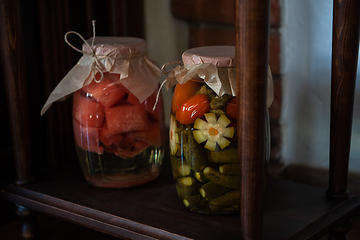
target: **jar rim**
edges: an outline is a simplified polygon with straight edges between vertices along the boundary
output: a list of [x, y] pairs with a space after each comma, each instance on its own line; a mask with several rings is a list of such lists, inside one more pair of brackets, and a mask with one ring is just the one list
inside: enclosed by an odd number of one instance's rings
[[208, 46], [193, 48], [186, 50], [182, 55], [182, 59], [185, 65], [193, 65], [205, 63], [211, 63], [217, 67], [230, 67], [235, 66], [235, 46], [229, 45], [220, 45], [218, 46]]
[[89, 53], [94, 53], [98, 56], [107, 55], [110, 53], [111, 56], [128, 57], [141, 54], [145, 54], [147, 50], [147, 44], [145, 40], [140, 38], [130, 37], [111, 37], [97, 36], [94, 41], [93, 49], [92, 50], [88, 47], [92, 45], [93, 38], [88, 39], [85, 41], [89, 44], [83, 43], [82, 48], [83, 51]]

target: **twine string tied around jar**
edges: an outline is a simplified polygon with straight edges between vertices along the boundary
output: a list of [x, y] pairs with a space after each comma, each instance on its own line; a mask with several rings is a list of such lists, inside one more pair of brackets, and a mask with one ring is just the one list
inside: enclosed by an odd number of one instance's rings
[[[107, 58], [109, 58], [113, 60], [116, 60], [116, 58], [109, 56], [117, 49], [115, 49], [111, 51], [105, 55], [97, 55], [93, 47], [96, 33], [95, 30], [95, 20], [92, 21], [93, 31], [93, 36], [91, 46], [89, 44], [78, 32], [73, 31], [69, 31], [65, 34], [64, 38], [66, 43], [72, 48], [77, 51], [85, 55], [89, 56], [94, 60], [92, 65], [91, 67], [94, 81], [97, 83], [101, 82], [104, 76], [104, 74], [102, 70], [104, 68], [100, 62], [100, 59]], [[90, 49], [91, 53], [86, 52], [77, 48], [70, 43], [67, 38], [69, 34], [74, 34], [78, 36], [88, 47]], [[98, 79], [96, 79], [96, 74], [99, 73], [101, 77]]]

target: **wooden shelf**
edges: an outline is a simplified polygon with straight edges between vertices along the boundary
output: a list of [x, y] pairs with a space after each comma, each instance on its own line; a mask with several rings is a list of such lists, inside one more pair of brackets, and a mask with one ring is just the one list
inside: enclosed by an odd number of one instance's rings
[[[56, 216], [119, 237], [137, 239], [239, 239], [240, 216], [217, 216], [194, 213], [185, 208], [176, 194], [175, 185], [171, 175], [169, 159], [165, 159], [161, 175], [153, 182], [139, 187], [128, 189], [102, 189], [89, 186], [79, 171], [66, 176], [40, 180], [34, 183], [21, 186], [11, 185], [2, 190], [2, 196], [9, 200], [28, 207], [37, 211]], [[316, 238], [322, 235], [314, 235], [313, 229], [319, 227], [324, 230], [320, 234], [325, 234], [327, 230], [349, 216], [345, 215], [342, 219], [335, 221], [339, 215], [345, 211], [350, 212], [354, 207], [359, 206], [359, 200], [353, 196], [343, 200], [326, 199], [325, 189], [277, 179], [269, 179], [264, 196], [264, 220], [263, 233], [264, 239], [309, 239]]]
[[[332, 235], [343, 240], [349, 225], [347, 221], [352, 214], [359, 210], [360, 202], [354, 195], [347, 196], [347, 179], [353, 108], [354, 89], [358, 55], [359, 31], [359, 1], [334, 1], [331, 108], [329, 189], [326, 195], [324, 189], [276, 179], [269, 179], [264, 195], [256, 198], [257, 194], [262, 194], [262, 177], [264, 150], [263, 138], [266, 103], [266, 82], [268, 58], [269, 17], [270, 1], [235, 1], [236, 65], [238, 105], [238, 119], [237, 126], [240, 168], [241, 216], [215, 216], [193, 213], [184, 207], [176, 194], [174, 182], [171, 175], [169, 159], [165, 159], [165, 163], [160, 177], [151, 183], [137, 188], [120, 190], [95, 188], [87, 184], [79, 171], [69, 174], [65, 171], [60, 175], [51, 175], [46, 178], [37, 178], [36, 182], [27, 183], [34, 176], [32, 169], [41, 160], [48, 160], [31, 153], [32, 139], [38, 140], [38, 135], [32, 135], [31, 129], [36, 129], [29, 115], [36, 105], [29, 105], [27, 82], [34, 84], [32, 76], [38, 76], [38, 72], [34, 75], [27, 75], [23, 27], [19, 14], [21, 1], [9, 1], [0, 1], [1, 58], [6, 60], [2, 62], [12, 133], [14, 157], [18, 185], [10, 185], [1, 189], [2, 196], [18, 205], [18, 214], [24, 220], [22, 236], [36, 237], [35, 223], [31, 219], [33, 210], [59, 217], [112, 235], [127, 239], [259, 239], [317, 239], [335, 227]], [[57, 4], [52, 5], [58, 14], [53, 14], [44, 2], [40, 4], [40, 19], [47, 19], [48, 14], [65, 17], [56, 19], [59, 24], [54, 26], [41, 20], [40, 39], [45, 39], [42, 43], [42, 52], [51, 53], [54, 49], [54, 56], [43, 56], [43, 67], [39, 74], [45, 74], [44, 89], [49, 88], [48, 81], [56, 79], [49, 72], [59, 76], [59, 68], [64, 70], [64, 65], [54, 67], [51, 63], [63, 59], [70, 59], [70, 54], [63, 54], [64, 48], [58, 43], [56, 34], [48, 34], [48, 28], [54, 33], [70, 19]], [[63, 124], [64, 116], [72, 112], [59, 109], [49, 120], [49, 135], [45, 141], [54, 143], [46, 149], [49, 161], [57, 167], [67, 160], [62, 154], [70, 149], [72, 145], [67, 139], [71, 137], [71, 124]], [[55, 138], [54, 129], [59, 130], [61, 137]], [[128, 25], [120, 24], [134, 28], [131, 20]], [[113, 5], [109, 4], [109, 9], [115, 9]], [[71, 61], [59, 61], [68, 64]], [[43, 151], [43, 144], [38, 144]], [[59, 138], [63, 144], [58, 145]], [[37, 158], [32, 160], [32, 154]], [[197, 6], [201, 7], [201, 0]]]

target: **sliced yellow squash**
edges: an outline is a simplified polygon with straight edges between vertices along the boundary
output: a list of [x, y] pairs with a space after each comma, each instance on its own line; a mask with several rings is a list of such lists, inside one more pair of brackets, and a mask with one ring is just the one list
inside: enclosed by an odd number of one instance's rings
[[171, 154], [179, 156], [181, 151], [180, 150], [180, 143], [179, 136], [178, 132], [179, 130], [176, 123], [175, 118], [172, 114], [170, 120], [169, 133], [169, 137]]
[[222, 149], [226, 147], [230, 144], [230, 141], [224, 137], [231, 138], [234, 136], [234, 127], [227, 127], [231, 122], [223, 113], [217, 120], [216, 113], [208, 113], [204, 114], [206, 121], [199, 118], [195, 119], [194, 126], [195, 130], [193, 132], [194, 139], [199, 143], [205, 142], [206, 140], [205, 148], [214, 152], [217, 144]]

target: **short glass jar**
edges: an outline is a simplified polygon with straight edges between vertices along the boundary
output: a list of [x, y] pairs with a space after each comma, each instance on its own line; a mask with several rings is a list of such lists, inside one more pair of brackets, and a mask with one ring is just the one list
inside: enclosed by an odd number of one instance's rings
[[[235, 46], [211, 46], [191, 49], [184, 52], [182, 56], [184, 67], [178, 68], [172, 76], [177, 80], [173, 96], [169, 132], [172, 169], [178, 195], [185, 206], [195, 212], [211, 214], [239, 214], [240, 195], [239, 184], [240, 179], [239, 175], [237, 125], [237, 108], [235, 72]], [[269, 118], [267, 113], [266, 120], [266, 156], [264, 156], [264, 183], [266, 182], [267, 170], [269, 158], [270, 144]]]
[[[146, 57], [146, 43], [143, 39], [115, 37], [97, 37], [91, 50], [88, 44], [83, 44], [83, 51], [95, 54], [100, 62], [97, 66], [99, 71], [87, 80], [82, 88], [73, 93], [73, 127], [77, 153], [84, 176], [88, 183], [96, 187], [115, 188], [127, 188], [147, 183], [157, 178], [160, 172], [164, 154], [164, 116], [162, 94], [158, 95], [159, 79], [153, 73], [153, 67]], [[111, 64], [107, 71], [107, 64]]]

